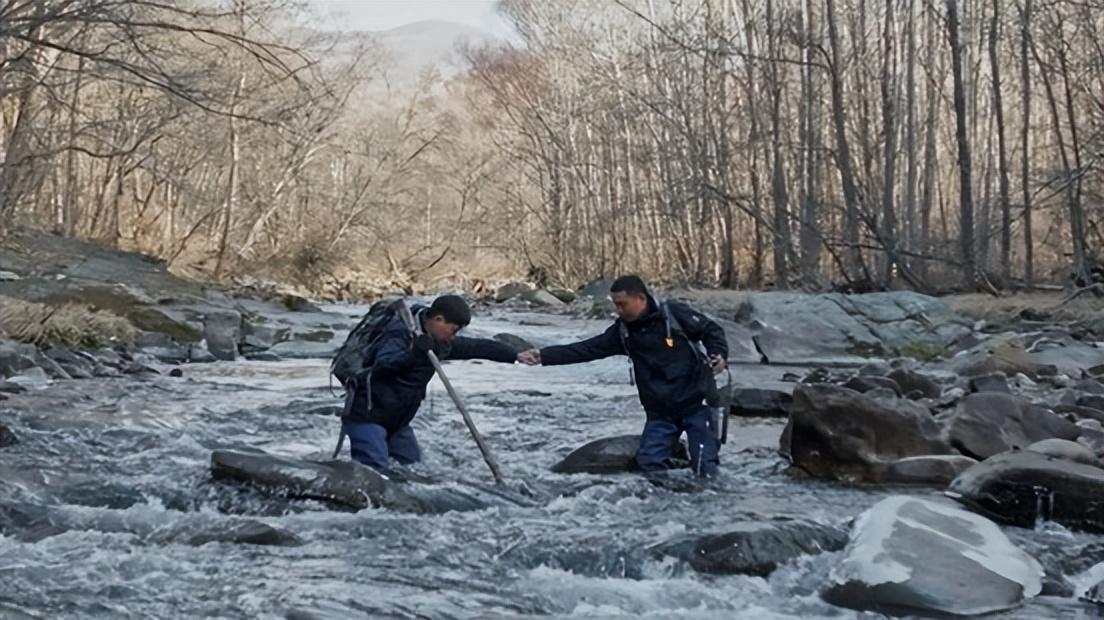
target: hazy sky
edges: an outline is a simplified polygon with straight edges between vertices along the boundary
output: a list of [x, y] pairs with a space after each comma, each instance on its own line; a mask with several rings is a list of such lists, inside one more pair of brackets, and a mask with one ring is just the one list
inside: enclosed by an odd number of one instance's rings
[[306, 0], [308, 4], [323, 18], [323, 25], [342, 30], [384, 30], [414, 22], [434, 19], [452, 21], [474, 26], [493, 34], [504, 35], [510, 32], [510, 28], [495, 12], [496, 0]]

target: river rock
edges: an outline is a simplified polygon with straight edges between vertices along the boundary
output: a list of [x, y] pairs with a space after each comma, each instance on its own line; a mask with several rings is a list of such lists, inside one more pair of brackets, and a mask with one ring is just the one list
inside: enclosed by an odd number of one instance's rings
[[19, 394], [27, 392], [27, 388], [22, 384], [5, 380], [0, 380], [0, 393], [13, 394]]
[[1029, 445], [1026, 449], [1053, 457], [1093, 466], [1100, 467], [1100, 462], [1089, 448], [1077, 442], [1059, 439], [1047, 439]]
[[904, 496], [892, 496], [880, 501], [856, 521], [843, 560], [834, 567], [830, 575], [831, 584], [822, 595], [829, 603], [849, 608], [898, 615], [945, 616], [969, 616], [1014, 609], [1041, 592], [1043, 569], [1037, 561], [1010, 541], [996, 524], [982, 517], [945, 503]]
[[[640, 443], [640, 435], [622, 435], [594, 440], [573, 451], [552, 467], [551, 472], [569, 474], [581, 473], [603, 474], [638, 471], [639, 467], [635, 459], [635, 455]], [[688, 459], [684, 445], [680, 443], [676, 450], [671, 466], [676, 467], [686, 466]]]
[[522, 296], [523, 294], [533, 290], [531, 286], [525, 283], [508, 283], [498, 288], [495, 292], [494, 298], [496, 302], [502, 302]]
[[549, 293], [563, 303], [571, 303], [575, 301], [578, 295], [574, 291], [567, 289], [554, 287], [546, 289]]
[[847, 532], [836, 527], [798, 520], [775, 521], [750, 521], [738, 523], [734, 527], [723, 533], [703, 535], [685, 535], [651, 548], [654, 558], [673, 557], [685, 562], [698, 572], [725, 575], [739, 574], [766, 577], [779, 566], [800, 556], [840, 550], [847, 544]]
[[934, 399], [939, 397], [942, 392], [942, 388], [935, 380], [928, 376], [907, 368], [896, 368], [886, 376], [896, 383], [899, 388], [900, 393], [907, 395], [919, 393], [920, 397]]
[[372, 507], [422, 514], [436, 514], [454, 511], [478, 510], [491, 506], [518, 505], [518, 501], [501, 493], [475, 487], [436, 487], [410, 482], [399, 482], [359, 463], [348, 461], [308, 461], [275, 456], [258, 451], [215, 450], [210, 458], [213, 478], [246, 483], [265, 492], [301, 499], [311, 499], [331, 502], [357, 510]]
[[859, 375], [850, 378], [844, 385], [844, 387], [863, 393], [869, 392], [879, 388], [891, 390], [896, 395], [901, 395], [900, 388], [896, 382], [884, 376], [868, 375]]
[[731, 400], [730, 413], [733, 415], [751, 417], [787, 417], [792, 409], [793, 398], [791, 394], [778, 390], [754, 388], [733, 388], [731, 392]]
[[983, 459], [1013, 448], [1023, 448], [1037, 441], [1054, 438], [1072, 440], [1077, 438], [1079, 431], [1076, 425], [1044, 408], [1012, 395], [992, 392], [969, 394], [959, 402], [955, 409], [946, 419], [951, 443], [963, 453], [974, 458]]
[[298, 536], [287, 530], [271, 526], [261, 522], [250, 520], [236, 520], [231, 522], [209, 527], [186, 538], [185, 544], [192, 546], [199, 546], [213, 542], [220, 543], [247, 544], [265, 546], [300, 546], [304, 543]]
[[44, 352], [45, 356], [57, 363], [71, 378], [78, 379], [83, 379], [92, 378], [92, 371], [94, 367], [94, 360], [87, 354], [76, 352], [64, 347], [51, 347]]
[[983, 375], [970, 378], [968, 385], [971, 393], [990, 392], [995, 392], [1012, 394], [1006, 376], [1000, 373], [993, 373], [991, 374]]
[[878, 481], [883, 483], [929, 485], [944, 488], [962, 472], [978, 462], [974, 459], [960, 455], [925, 455], [899, 459], [888, 464], [880, 475]]
[[1063, 337], [1057, 346], [1053, 346], [1029, 353], [1029, 358], [1034, 364], [1055, 366], [1059, 373], [1066, 374], [1072, 377], [1081, 377], [1084, 371], [1104, 363], [1104, 350], [1087, 343], [1073, 340], [1068, 337]]
[[17, 438], [13, 432], [7, 427], [1, 424], [0, 425], [0, 448], [12, 446], [19, 443]]
[[235, 311], [223, 310], [221, 311], [209, 311], [204, 318], [204, 337], [209, 351], [216, 359], [232, 361], [238, 357], [238, 344], [241, 339], [242, 331], [242, 319], [241, 314]]
[[964, 471], [949, 486], [947, 494], [958, 501], [999, 521], [1021, 527], [1034, 527], [1039, 520], [1051, 520], [1073, 529], [1104, 533], [1104, 469], [1027, 450], [1006, 452], [992, 457]]
[[795, 388], [793, 408], [781, 442], [781, 452], [789, 458], [795, 467], [814, 477], [841, 480], [877, 482], [886, 464], [911, 456], [954, 453], [942, 436], [939, 427], [926, 408], [908, 400], [898, 400], [893, 407], [849, 389], [825, 384], [799, 385]]
[[1021, 372], [1029, 377], [1035, 377], [1036, 364], [1029, 356], [1019, 339], [1012, 335], [1005, 335], [985, 341], [966, 351], [957, 355], [950, 361], [949, 366], [963, 376], [975, 376], [986, 375], [1000, 372], [1009, 377]]
[[36, 367], [32, 357], [34, 353], [34, 347], [14, 343], [4, 342], [0, 342], [0, 377], [9, 378], [25, 370]]
[[8, 377], [8, 381], [27, 387], [44, 387], [50, 383], [50, 378], [46, 371], [39, 367], [36, 366], [19, 371], [18, 373]]

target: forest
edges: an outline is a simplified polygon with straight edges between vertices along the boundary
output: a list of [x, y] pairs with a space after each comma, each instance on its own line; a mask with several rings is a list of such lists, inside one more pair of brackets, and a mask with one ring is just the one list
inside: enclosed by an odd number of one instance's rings
[[635, 270], [656, 281], [708, 287], [837, 290], [1004, 291], [1035, 287], [1086, 287], [1100, 271], [1104, 138], [1104, 0], [502, 0], [498, 9], [517, 33], [510, 39], [464, 47], [465, 70], [447, 77], [431, 69], [402, 85], [388, 78], [389, 56], [370, 33], [317, 29], [307, 8], [285, 0], [2, 0], [0, 4], [0, 231], [28, 226], [158, 257], [179, 273], [221, 280], [274, 280], [333, 295], [361, 295], [378, 288], [482, 287], [512, 278], [572, 286], [597, 277]]

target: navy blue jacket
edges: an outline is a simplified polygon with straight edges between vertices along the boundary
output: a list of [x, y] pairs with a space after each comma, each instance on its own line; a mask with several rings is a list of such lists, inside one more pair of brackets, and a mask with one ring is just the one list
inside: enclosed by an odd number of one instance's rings
[[[374, 361], [370, 375], [371, 405], [369, 410], [366, 389], [358, 384], [348, 421], [378, 424], [391, 433], [411, 423], [426, 394], [426, 388], [435, 372], [426, 354], [414, 348], [410, 331], [401, 317], [396, 317], [384, 329], [374, 347]], [[493, 340], [461, 337], [457, 336], [452, 340], [450, 349], [446, 344], [438, 353], [439, 360], [484, 359], [512, 364], [517, 358], [513, 348]], [[415, 307], [417, 320], [421, 320], [423, 308]]]
[[678, 416], [701, 404], [706, 396], [706, 381], [713, 381], [712, 372], [692, 347], [698, 342], [705, 346], [707, 356], [718, 355], [727, 358], [728, 348], [723, 328], [714, 321], [678, 301], [669, 301], [666, 306], [681, 328], [684, 336], [675, 335], [668, 347], [666, 317], [654, 300], [649, 297], [649, 308], [645, 315], [635, 321], [624, 324], [627, 329], [627, 343], [622, 342], [620, 319], [601, 334], [574, 344], [548, 347], [540, 350], [541, 363], [548, 366], [580, 363], [617, 355], [628, 355], [631, 361], [641, 403], [650, 418], [670, 418]]

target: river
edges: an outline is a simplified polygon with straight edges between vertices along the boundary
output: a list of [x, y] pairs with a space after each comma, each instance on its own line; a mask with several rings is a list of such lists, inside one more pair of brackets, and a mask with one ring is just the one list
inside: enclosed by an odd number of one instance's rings
[[[878, 618], [830, 606], [817, 596], [839, 552], [807, 557], [782, 567], [767, 578], [701, 575], [673, 561], [650, 558], [644, 549], [682, 533], [719, 532], [736, 521], [785, 515], [842, 524], [892, 491], [933, 497], [935, 490], [862, 487], [790, 479], [775, 449], [783, 420], [732, 419], [719, 478], [703, 485], [681, 471], [659, 485], [636, 475], [556, 475], [548, 468], [577, 446], [599, 437], [640, 431], [644, 419], [623, 357], [572, 367], [536, 368], [481, 362], [450, 362], [446, 369], [499, 460], [508, 484], [539, 498], [538, 505], [424, 516], [377, 510], [350, 512], [315, 502], [285, 500], [210, 480], [209, 461], [213, 449], [248, 446], [291, 457], [327, 458], [336, 440], [336, 417], [315, 412], [318, 406], [337, 404], [328, 389], [327, 360], [243, 361], [184, 366], [184, 377], [122, 378], [63, 382], [0, 404], [0, 420], [16, 432], [22, 443], [0, 451], [0, 618], [136, 617], [317, 618], [384, 617], [461, 618], [507, 616], [705, 618]], [[491, 483], [490, 474], [442, 386], [435, 380], [415, 424], [426, 460], [415, 469], [439, 482]], [[475, 333], [511, 332], [543, 344], [596, 334], [606, 322], [500, 309], [488, 317], [476, 316]], [[191, 535], [250, 518], [295, 533], [303, 545], [187, 544]], [[1067, 554], [1104, 548], [1104, 538], [1044, 525], [1034, 531], [1005, 529], [1030, 552], [1044, 557], [1060, 545]], [[1072, 599], [1041, 597], [1005, 618], [1092, 618], [1098, 612]], [[778, 381], [786, 368], [745, 366], [734, 369], [735, 382], [762, 388]], [[351, 317], [359, 308], [334, 307]]]

